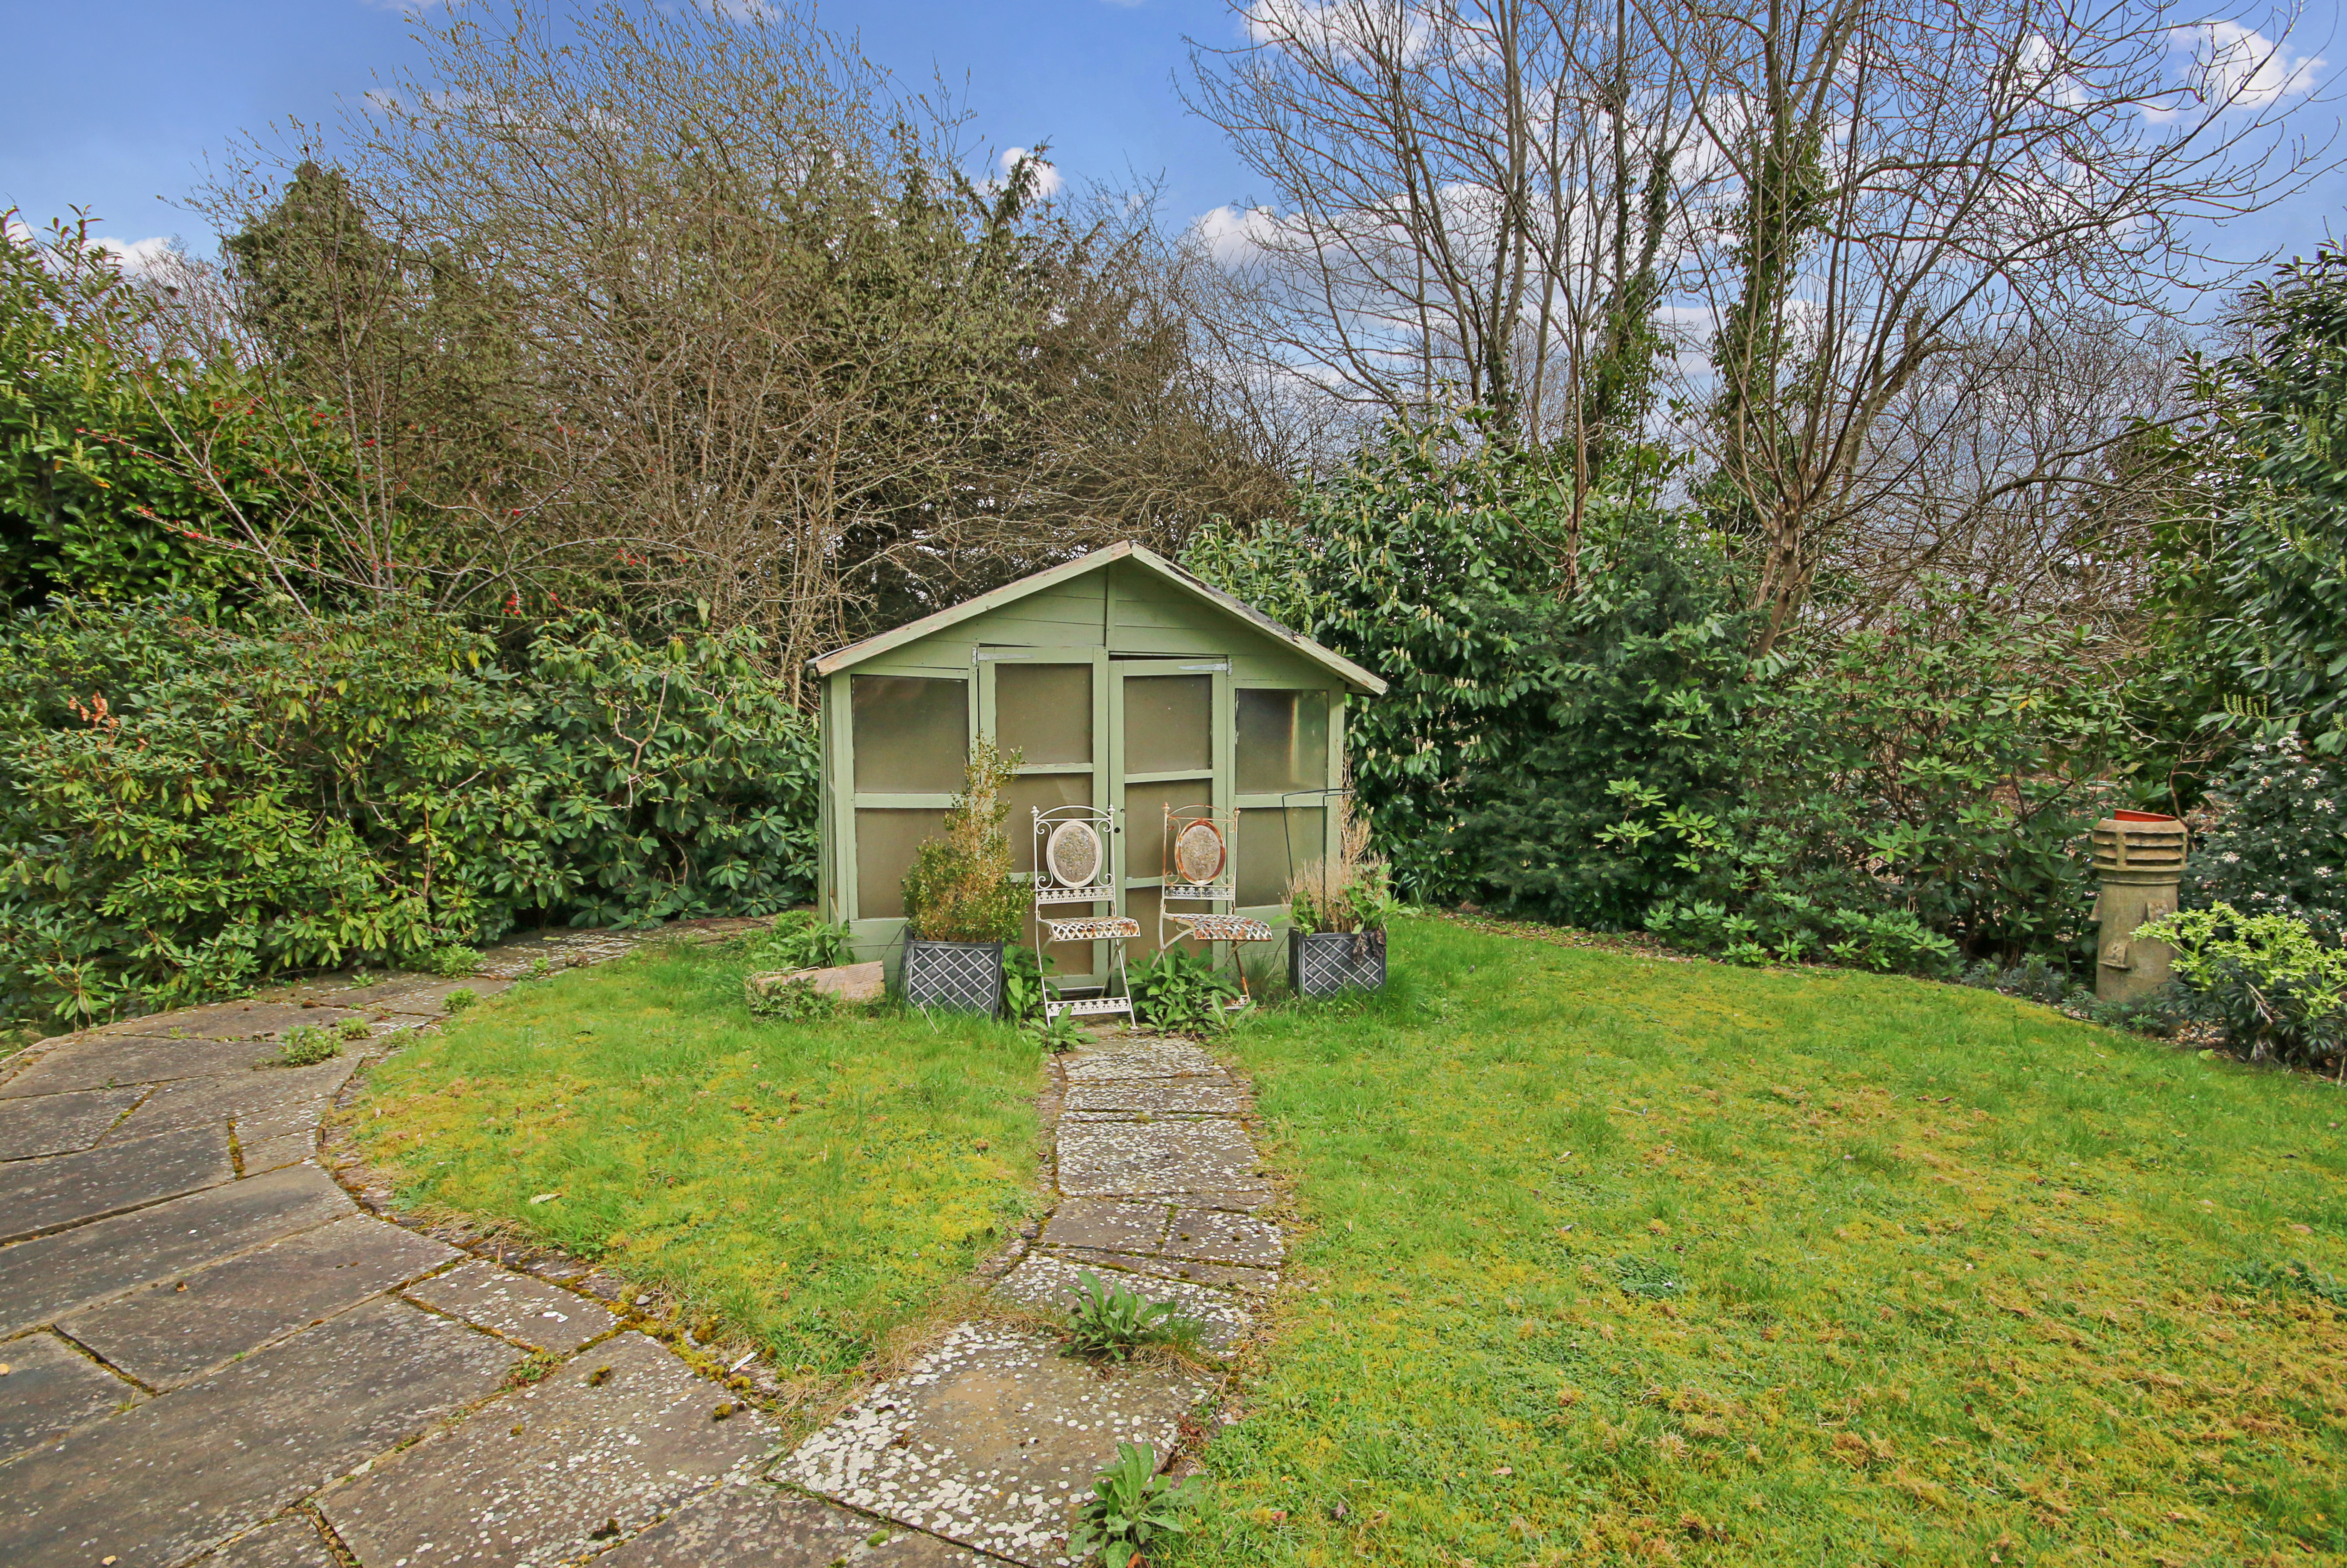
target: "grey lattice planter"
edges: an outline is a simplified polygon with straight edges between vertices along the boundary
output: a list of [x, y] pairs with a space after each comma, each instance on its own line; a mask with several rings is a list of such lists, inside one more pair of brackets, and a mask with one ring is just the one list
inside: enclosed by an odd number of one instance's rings
[[1291, 989], [1298, 996], [1311, 998], [1334, 996], [1351, 989], [1380, 989], [1386, 981], [1387, 934], [1383, 931], [1343, 932], [1308, 932], [1290, 927], [1289, 978]]
[[905, 940], [901, 986], [906, 999], [914, 1006], [928, 1009], [999, 1015], [1001, 1004], [1003, 942], [979, 943], [926, 940], [908, 935]]

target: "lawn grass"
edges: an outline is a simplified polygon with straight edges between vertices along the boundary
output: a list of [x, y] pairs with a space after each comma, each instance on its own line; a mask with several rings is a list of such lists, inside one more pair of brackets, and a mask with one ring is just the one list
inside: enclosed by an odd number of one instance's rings
[[[1704, 1563], [2227, 1563], [2333, 1560], [2347, 1544], [2347, 1338], [2321, 1277], [2347, 1266], [2342, 1096], [2328, 1086], [2108, 1032], [1993, 993], [1837, 970], [1749, 970], [1559, 946], [1418, 918], [1393, 932], [1394, 983], [1380, 999], [1260, 1013], [1223, 1042], [1255, 1077], [1272, 1156], [1297, 1183], [1296, 1288], [1235, 1397], [1241, 1413], [1203, 1451], [1216, 1485], [1197, 1532], [1152, 1564]], [[2274, 1270], [2296, 1258], [2319, 1271], [2311, 1290]]]
[[445, 1030], [377, 1065], [352, 1118], [366, 1159], [395, 1179], [401, 1204], [451, 1209], [533, 1235], [679, 1299], [702, 1332], [762, 1344], [783, 1373], [837, 1374], [860, 1367], [896, 1332], [952, 1299], [975, 1265], [1039, 1208], [1035, 1096], [1044, 1079], [1039, 1050], [1010, 1030], [979, 1022], [855, 1015], [813, 1024], [760, 1020], [743, 1004], [741, 979], [756, 964], [741, 947], [656, 946], [617, 962], [518, 986], [466, 1011]]

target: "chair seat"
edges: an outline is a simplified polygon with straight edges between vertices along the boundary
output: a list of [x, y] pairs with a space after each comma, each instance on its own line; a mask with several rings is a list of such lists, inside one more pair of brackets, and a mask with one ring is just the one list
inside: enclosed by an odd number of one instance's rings
[[1168, 912], [1165, 916], [1166, 922], [1180, 928], [1187, 935], [1197, 939], [1249, 942], [1266, 942], [1275, 939], [1273, 928], [1263, 921], [1233, 914], [1185, 914]]
[[1062, 920], [1045, 919], [1042, 923], [1049, 928], [1052, 941], [1083, 941], [1136, 938], [1142, 934], [1137, 921], [1128, 917], [1116, 916]]

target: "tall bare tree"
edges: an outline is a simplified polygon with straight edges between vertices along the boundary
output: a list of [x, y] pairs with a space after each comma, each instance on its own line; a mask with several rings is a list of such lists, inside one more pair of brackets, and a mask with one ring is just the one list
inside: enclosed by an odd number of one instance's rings
[[1410, 414], [1451, 395], [1491, 407], [1512, 439], [1563, 446], [1577, 502], [1604, 466], [1606, 442], [1643, 434], [1674, 224], [1692, 127], [1686, 79], [1625, 0], [1269, 0], [1239, 8], [1251, 41], [1240, 49], [1195, 49], [1190, 98], [1269, 188], [1269, 201], [1245, 213], [1220, 215], [1213, 241], [1252, 279], [1247, 325], [1263, 369], [1299, 378], [1372, 415]]
[[1831, 624], [1867, 624], [1909, 595], [1921, 578], [1939, 577], [2026, 610], [2053, 613], [2125, 641], [2140, 626], [2139, 600], [2151, 585], [2153, 504], [2169, 481], [2136, 462], [2137, 445], [2187, 415], [2187, 331], [2165, 318], [2085, 315], [1962, 345], [1932, 359], [1911, 378], [1877, 422], [1858, 463], [1848, 517], [1821, 571], [1814, 614]]
[[[969, 586], [1125, 534], [1170, 542], [1206, 514], [1284, 504], [1254, 439], [1198, 366], [1181, 304], [1183, 257], [1154, 237], [1146, 204], [1044, 202], [1045, 164], [1020, 157], [997, 179], [972, 178], [958, 118], [934, 100], [901, 93], [847, 45], [783, 6], [662, 8], [612, 0], [589, 10], [459, 11], [417, 23], [422, 65], [356, 108], [341, 170], [259, 159], [221, 194], [221, 213], [246, 225], [234, 252], [243, 310], [288, 380], [353, 424], [355, 449], [395, 453], [370, 469], [388, 516], [467, 508], [494, 521], [489, 540], [465, 540], [456, 559], [558, 563], [571, 575], [538, 579], [546, 591], [613, 591], [636, 609], [757, 628], [789, 682], [814, 653]], [[430, 419], [415, 417], [425, 385], [438, 393]]]
[[2178, 56], [2178, 18], [2157, 0], [2115, 0], [2084, 8], [2042, 0], [1641, 0], [1646, 26], [1688, 80], [1708, 162], [1686, 248], [1686, 284], [1715, 326], [1708, 414], [1694, 433], [1712, 466], [1715, 511], [1756, 538], [1762, 649], [1784, 633], [1855, 520], [1874, 500], [1883, 425], [1920, 378], [1980, 345], [2055, 332], [2078, 313], [2170, 316], [2189, 292], [2216, 281], [2191, 237], [2194, 223], [2250, 211], [2290, 187], [2310, 160], [2282, 124], [2303, 83], [2291, 80], [2285, 30], [2209, 29], [2197, 62]]

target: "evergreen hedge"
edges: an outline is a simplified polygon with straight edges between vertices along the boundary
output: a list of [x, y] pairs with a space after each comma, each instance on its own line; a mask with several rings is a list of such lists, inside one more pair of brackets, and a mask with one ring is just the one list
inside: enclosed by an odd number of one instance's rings
[[501, 661], [493, 640], [448, 618], [398, 605], [312, 617], [242, 611], [185, 597], [109, 605], [73, 600], [19, 616], [0, 643], [0, 1003], [10, 1017], [61, 1026], [231, 995], [271, 976], [315, 967], [423, 961], [436, 948], [495, 940], [519, 924], [629, 925], [678, 917], [774, 912], [810, 896], [815, 867], [816, 750], [813, 725], [759, 670], [749, 634], [684, 636], [646, 646], [591, 616], [543, 628], [519, 657]]

